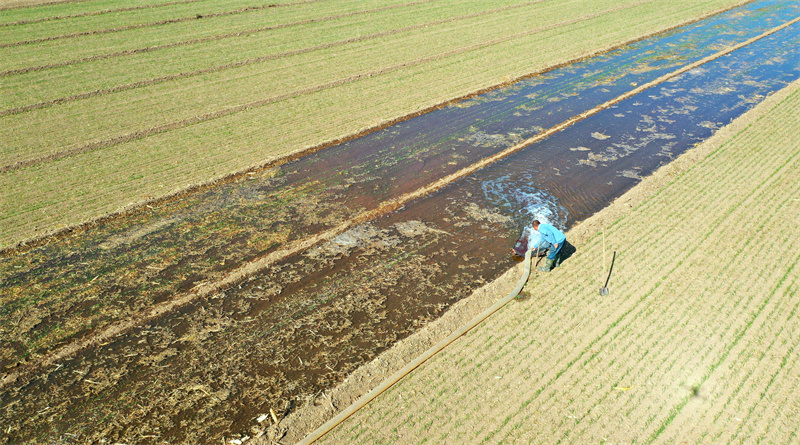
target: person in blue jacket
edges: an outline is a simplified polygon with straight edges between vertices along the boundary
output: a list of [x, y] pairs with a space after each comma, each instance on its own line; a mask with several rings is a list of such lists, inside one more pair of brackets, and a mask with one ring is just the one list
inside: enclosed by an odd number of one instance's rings
[[540, 266], [539, 270], [546, 272], [548, 272], [554, 267], [554, 263], [558, 264], [557, 259], [566, 240], [566, 236], [562, 232], [552, 225], [541, 223], [537, 220], [534, 220], [532, 224], [534, 230], [540, 233], [542, 240], [540, 244], [541, 249], [548, 248], [548, 254], [544, 266]]

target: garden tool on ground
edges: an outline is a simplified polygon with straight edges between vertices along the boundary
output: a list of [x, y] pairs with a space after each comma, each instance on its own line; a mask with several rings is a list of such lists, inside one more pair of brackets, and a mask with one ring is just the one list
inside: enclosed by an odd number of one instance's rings
[[607, 278], [603, 287], [599, 291], [601, 296], [605, 296], [609, 294], [608, 283], [610, 279], [611, 273], [613, 269], [614, 261], [615, 261], [616, 251], [614, 251], [612, 258], [612, 260]]

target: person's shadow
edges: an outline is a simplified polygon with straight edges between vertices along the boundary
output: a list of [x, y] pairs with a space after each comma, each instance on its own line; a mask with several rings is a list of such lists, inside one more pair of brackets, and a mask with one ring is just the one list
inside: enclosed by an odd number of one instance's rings
[[577, 250], [568, 240], [565, 241], [560, 253], [560, 259], [559, 264], [563, 263], [571, 257]]

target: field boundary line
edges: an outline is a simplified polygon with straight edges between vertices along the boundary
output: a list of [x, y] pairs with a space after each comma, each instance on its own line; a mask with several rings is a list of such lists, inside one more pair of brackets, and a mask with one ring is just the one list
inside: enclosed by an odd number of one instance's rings
[[144, 53], [219, 40], [268, 31], [307, 24], [339, 19], [364, 14], [434, 2], [438, 0], [418, 0], [418, 1], [388, 6], [371, 10], [357, 11], [348, 13], [273, 25], [212, 36], [153, 46], [133, 49], [75, 59], [57, 63], [31, 67], [0, 71], [0, 77], [23, 74], [30, 72], [56, 68], [82, 63]]
[[[100, 30], [88, 31], [74, 33], [15, 42], [0, 44], [0, 48], [15, 47], [58, 40], [70, 39], [84, 36], [108, 34], [136, 29], [161, 26], [165, 25], [209, 18], [214, 18], [240, 14], [274, 8], [274, 6], [268, 5], [261, 5], [242, 8], [230, 11], [205, 14], [197, 14], [193, 16], [186, 16], [154, 22], [138, 24]], [[305, 0], [298, 3], [310, 3], [324, 1], [328, 0]]]
[[159, 4], [147, 5], [98, 11], [92, 11], [76, 14], [72, 14], [61, 16], [42, 17], [37, 19], [21, 20], [16, 22], [0, 23], [0, 27], [6, 27], [32, 24], [58, 20], [86, 17], [100, 15], [110, 13], [125, 12], [149, 9], [154, 9], [160, 7], [170, 6], [200, 2], [206, 0], [177, 0], [175, 1]]
[[415, 25], [337, 41], [265, 56], [258, 57], [199, 70], [154, 78], [128, 84], [111, 87], [28, 105], [0, 111], [0, 117], [17, 114], [64, 103], [76, 101], [102, 95], [114, 93], [200, 75], [214, 73], [283, 58], [349, 44], [397, 34], [456, 21], [469, 19], [544, 2], [552, 0], [534, 0], [521, 4], [508, 6], [486, 11], [423, 23]]
[[116, 323], [91, 336], [76, 343], [68, 345], [29, 364], [9, 372], [0, 379], [0, 389], [4, 388], [22, 376], [30, 374], [89, 347], [93, 346], [175, 310], [197, 299], [206, 297], [228, 286], [236, 284], [282, 260], [302, 252], [314, 245], [339, 235], [354, 226], [365, 223], [402, 207], [407, 203], [435, 192], [469, 175], [571, 126], [620, 102], [699, 66], [712, 61], [774, 33], [799, 21], [800, 16], [791, 21], [770, 30], [745, 42], [733, 46], [653, 80], [615, 98], [577, 115], [522, 142], [464, 168], [421, 188], [381, 203], [374, 209], [363, 212], [343, 222], [338, 226], [304, 239], [293, 242], [263, 257], [250, 262], [238, 268], [219, 280], [199, 286], [196, 290], [175, 299], [161, 303], [141, 313], [133, 315], [130, 319]]
[[197, 124], [221, 118], [241, 112], [266, 106], [274, 103], [356, 82], [360, 80], [382, 75], [403, 69], [409, 68], [471, 51], [479, 50], [515, 39], [592, 19], [597, 17], [644, 4], [651, 3], [657, 0], [644, 0], [633, 4], [581, 17], [545, 27], [539, 28], [477, 44], [398, 64], [357, 74], [314, 86], [223, 109], [144, 129], [60, 151], [36, 158], [20, 160], [0, 167], [0, 174], [76, 155], [99, 150], [134, 140], [141, 139]]

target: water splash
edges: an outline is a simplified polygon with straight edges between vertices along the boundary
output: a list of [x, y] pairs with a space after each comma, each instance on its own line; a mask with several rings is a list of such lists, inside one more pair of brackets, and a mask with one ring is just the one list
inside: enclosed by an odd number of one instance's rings
[[482, 182], [482, 189], [487, 201], [503, 212], [511, 215], [518, 222], [528, 226], [535, 218], [541, 222], [553, 225], [561, 229], [565, 228], [568, 217], [568, 210], [559, 204], [557, 198], [546, 191], [535, 187], [532, 175], [528, 174], [510, 174]]
[[540, 233], [532, 228], [532, 220], [538, 220], [543, 223], [550, 224], [564, 231], [568, 217], [568, 210], [559, 204], [556, 197], [544, 190], [536, 188], [531, 174], [510, 174], [494, 179], [483, 181], [482, 188], [486, 199], [502, 211], [510, 213], [515, 220], [523, 226], [521, 234], [514, 248], [517, 253], [523, 255], [528, 248], [537, 249], [541, 246], [543, 240]]

